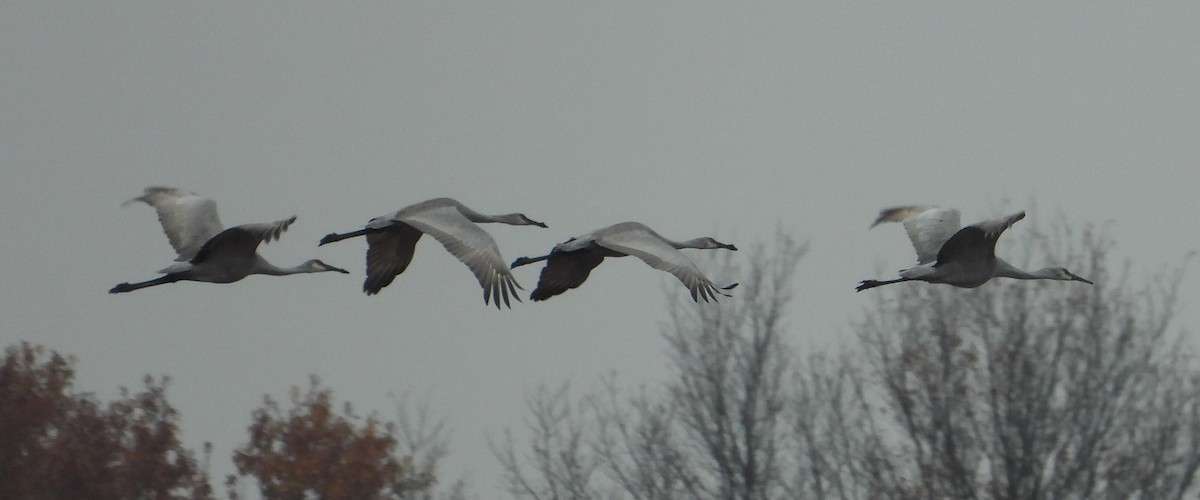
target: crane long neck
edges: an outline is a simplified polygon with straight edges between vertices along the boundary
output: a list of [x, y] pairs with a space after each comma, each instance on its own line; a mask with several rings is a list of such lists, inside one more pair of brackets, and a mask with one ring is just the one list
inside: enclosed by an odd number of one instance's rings
[[1045, 279], [1049, 277], [1039, 272], [1028, 272], [1015, 267], [1001, 259], [997, 258], [996, 268], [994, 272], [994, 276], [999, 277], [1003, 277], [1026, 280], [1041, 279]]
[[513, 213], [498, 215], [490, 215], [482, 214], [455, 202], [454, 208], [466, 218], [471, 221], [477, 223], [502, 223], [519, 226], [526, 225], [533, 225], [542, 227], [546, 227], [545, 224], [528, 219], [524, 214], [518, 213]]
[[706, 249], [707, 247], [703, 238], [694, 239], [681, 242], [663, 238], [668, 244], [677, 249]]
[[463, 213], [470, 220], [477, 223], [503, 223], [511, 225], [527, 225], [526, 221], [517, 213], [498, 215], [487, 215], [471, 211]]
[[283, 276], [295, 274], [310, 273], [315, 272], [312, 268], [303, 264], [292, 267], [282, 268], [271, 264], [260, 256], [258, 256], [258, 263], [253, 274], [259, 274], [275, 276]]

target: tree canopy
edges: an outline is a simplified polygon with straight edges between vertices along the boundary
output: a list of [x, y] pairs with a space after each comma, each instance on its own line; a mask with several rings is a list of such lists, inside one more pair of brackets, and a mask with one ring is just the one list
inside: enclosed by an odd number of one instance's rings
[[[167, 379], [144, 378], [144, 389], [135, 393], [122, 388], [117, 399], [104, 405], [91, 394], [74, 391], [74, 359], [27, 343], [7, 347], [0, 369], [0, 500], [29, 498], [50, 499], [214, 499], [206, 468], [210, 448], [206, 445], [204, 466], [179, 441], [178, 413], [166, 398]], [[234, 452], [233, 461], [242, 477], [252, 477], [264, 499], [376, 499], [430, 497], [438, 461], [444, 454], [439, 423], [430, 423], [423, 408], [417, 422], [411, 422], [405, 406], [398, 405], [400, 426], [373, 416], [357, 417], [346, 403], [340, 410], [334, 406], [332, 389], [322, 387], [314, 376], [307, 391], [293, 390], [291, 410], [284, 412], [274, 400], [265, 397], [263, 406], [253, 412], [248, 441]], [[226, 481], [230, 498], [238, 499], [236, 475]]]
[[0, 498], [148, 498], [211, 498], [211, 493], [206, 474], [198, 465], [192, 452], [181, 446], [178, 435], [178, 414], [165, 398], [166, 380], [146, 377], [143, 390], [135, 393], [122, 389], [120, 398], [104, 406], [90, 394], [74, 392], [74, 360], [26, 343], [6, 348], [0, 371]]

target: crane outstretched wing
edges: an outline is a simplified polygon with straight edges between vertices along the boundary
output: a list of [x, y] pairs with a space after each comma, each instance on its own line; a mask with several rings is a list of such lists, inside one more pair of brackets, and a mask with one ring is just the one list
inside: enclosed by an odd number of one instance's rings
[[705, 301], [714, 300], [719, 293], [715, 286], [686, 255], [672, 246], [659, 236], [651, 231], [640, 228], [634, 229], [607, 233], [599, 236], [596, 240], [596, 244], [615, 251], [638, 257], [652, 267], [670, 273], [679, 279], [691, 293], [693, 299], [699, 301], [702, 297]]
[[416, 243], [423, 233], [409, 224], [402, 222], [395, 222], [378, 232], [366, 233], [368, 248], [366, 256], [366, 277], [362, 289], [369, 295], [377, 294], [381, 289], [389, 285], [397, 276], [405, 271], [413, 257]]
[[529, 297], [534, 301], [541, 301], [578, 287], [587, 279], [593, 269], [603, 262], [605, 256], [600, 252], [590, 248], [568, 252], [553, 253], [548, 257], [546, 265], [540, 273], [538, 284]]
[[214, 201], [208, 198], [193, 192], [169, 187], [149, 187], [144, 190], [143, 195], [125, 202], [124, 206], [136, 202], [144, 202], [155, 209], [164, 232], [178, 255], [176, 261], [188, 261], [194, 258], [208, 240], [221, 232], [222, 228]]
[[274, 240], [278, 240], [283, 233], [287, 230], [290, 225], [296, 221], [296, 217], [293, 216], [287, 219], [270, 222], [244, 224], [235, 227], [248, 232], [257, 239], [256, 245], [259, 243], [269, 243]]
[[453, 255], [469, 268], [476, 277], [484, 291], [485, 305], [491, 300], [500, 309], [502, 299], [505, 306], [511, 307], [509, 296], [521, 301], [514, 290], [522, 288], [514, 279], [493, 238], [486, 232], [469, 220], [453, 206], [442, 206], [408, 213], [402, 212], [398, 214], [400, 221], [411, 225], [422, 232], [435, 238]]
[[937, 255], [937, 264], [941, 265], [950, 262], [984, 263], [995, 261], [995, 246], [1000, 235], [1013, 224], [1025, 217], [1025, 212], [1020, 212], [1003, 218], [984, 221], [962, 228], [943, 244]]
[[189, 262], [198, 263], [217, 257], [218, 255], [249, 258], [255, 256], [259, 243], [268, 243], [279, 238], [296, 219], [295, 215], [287, 219], [271, 222], [246, 224], [233, 227], [220, 232], [205, 242]]
[[955, 209], [929, 206], [905, 206], [883, 209], [871, 227], [886, 222], [902, 222], [917, 255], [919, 265], [936, 261], [941, 247], [961, 228], [959, 211]]

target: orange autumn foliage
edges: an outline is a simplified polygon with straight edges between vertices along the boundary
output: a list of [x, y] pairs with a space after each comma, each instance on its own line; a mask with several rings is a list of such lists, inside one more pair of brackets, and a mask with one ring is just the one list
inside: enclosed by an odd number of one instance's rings
[[[302, 395], [294, 388], [291, 396], [293, 407], [285, 414], [273, 399], [265, 398], [263, 407], [255, 411], [249, 431], [250, 441], [234, 452], [234, 463], [241, 475], [254, 477], [264, 498], [307, 498], [313, 496], [327, 500], [404, 498], [408, 494], [430, 488], [435, 483], [429, 474], [415, 473], [409, 460], [396, 455], [397, 442], [391, 423], [381, 423], [373, 416], [363, 418], [354, 415], [349, 405], [345, 405], [341, 414], [334, 411], [331, 390], [320, 387], [317, 379], [313, 376], [309, 389]], [[231, 490], [237, 479], [231, 476], [227, 482]]]
[[0, 498], [138, 498], [157, 499], [180, 498], [212, 498], [206, 475], [198, 466], [190, 451], [183, 448], [178, 438], [177, 413], [165, 399], [165, 381], [146, 377], [144, 391], [133, 394], [122, 388], [120, 399], [103, 406], [90, 394], [73, 392], [74, 360], [26, 343], [7, 348], [0, 369]]

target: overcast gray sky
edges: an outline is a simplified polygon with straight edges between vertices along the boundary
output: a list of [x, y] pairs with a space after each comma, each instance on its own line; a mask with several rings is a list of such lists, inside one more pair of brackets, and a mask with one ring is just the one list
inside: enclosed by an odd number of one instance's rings
[[[155, 2], [6, 2], [0, 4], [0, 192], [1, 345], [27, 340], [78, 357], [79, 386], [108, 398], [122, 385], [137, 388], [144, 373], [172, 376], [168, 397], [179, 408], [188, 446], [215, 443], [214, 482], [233, 469], [227, 457], [245, 439], [251, 411], [266, 393], [281, 397], [313, 373], [360, 410], [392, 415], [388, 393], [431, 394], [432, 410], [449, 415], [453, 447], [442, 479], [466, 475], [474, 494], [496, 496], [499, 476], [484, 437], [523, 424], [522, 396], [540, 382], [588, 384], [610, 370], [631, 383], [665, 378], [666, 361], [656, 325], [665, 319], [663, 289], [686, 290], [631, 258], [605, 263], [582, 288], [543, 303], [523, 303], [502, 312], [484, 306], [474, 277], [430, 238], [422, 241], [410, 269], [376, 297], [360, 293], [365, 243], [357, 240], [316, 248], [322, 234], [356, 228], [372, 217], [433, 197], [449, 195], [484, 213], [523, 212], [551, 228], [488, 226], [507, 259], [542, 253], [561, 240], [612, 223], [636, 219], [677, 240], [707, 235], [745, 247], [769, 237], [778, 223], [812, 244], [798, 281], [792, 344], [818, 347], [846, 337], [868, 299], [852, 290], [858, 280], [911, 265], [914, 256], [899, 227], [866, 228], [880, 207], [931, 202], [962, 209], [964, 223], [1029, 207], [1030, 214], [1013, 232], [1063, 216], [1073, 224], [1110, 223], [1119, 254], [1143, 274], [1161, 271], [1199, 246], [1194, 223], [1200, 154], [1200, 6], [1197, 2], [763, 2]], [[300, 217], [280, 241], [260, 249], [272, 263], [290, 266], [315, 256], [355, 273], [251, 278], [233, 285], [178, 283], [117, 297], [105, 293], [116, 282], [150, 279], [174, 257], [148, 206], [119, 207], [149, 185], [172, 185], [211, 196], [227, 225]], [[518, 280], [531, 291], [540, 265], [516, 270]], [[1182, 300], [1194, 306], [1200, 286], [1189, 279]], [[1188, 308], [1180, 323], [1193, 331], [1200, 316]]]

